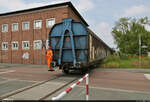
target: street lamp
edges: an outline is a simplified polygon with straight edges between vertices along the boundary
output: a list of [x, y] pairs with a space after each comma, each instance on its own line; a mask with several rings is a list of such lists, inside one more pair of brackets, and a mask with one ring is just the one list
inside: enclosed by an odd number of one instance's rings
[[139, 33], [139, 67], [141, 67], [141, 52], [142, 48], [147, 48], [147, 46], [143, 45], [142, 47], [141, 44], [141, 35]]
[[139, 67], [141, 67], [141, 35], [139, 33]]

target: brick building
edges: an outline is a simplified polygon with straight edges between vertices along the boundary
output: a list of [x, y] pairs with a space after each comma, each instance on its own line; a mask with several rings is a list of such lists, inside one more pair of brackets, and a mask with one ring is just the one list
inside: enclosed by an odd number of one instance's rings
[[6, 63], [33, 64], [45, 64], [47, 63], [45, 55], [47, 44], [48, 46], [48, 35], [52, 26], [56, 23], [57, 23], [61, 22], [63, 18], [65, 18], [72, 17], [74, 20], [82, 22], [85, 26], [89, 26], [88, 25], [72, 4], [71, 2], [64, 2], [66, 3], [62, 3], [51, 5], [35, 8], [23, 10], [12, 12], [0, 14], [0, 59], [0, 63]]

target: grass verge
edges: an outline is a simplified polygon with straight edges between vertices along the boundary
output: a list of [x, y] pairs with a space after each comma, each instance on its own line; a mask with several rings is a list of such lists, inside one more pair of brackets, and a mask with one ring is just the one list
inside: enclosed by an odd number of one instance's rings
[[148, 57], [141, 57], [141, 65], [140, 67], [139, 61], [139, 57], [137, 56], [130, 56], [132, 55], [125, 56], [121, 56], [114, 55], [110, 56], [103, 60], [100, 66], [98, 67], [105, 68], [149, 68], [150, 70], [150, 58]]

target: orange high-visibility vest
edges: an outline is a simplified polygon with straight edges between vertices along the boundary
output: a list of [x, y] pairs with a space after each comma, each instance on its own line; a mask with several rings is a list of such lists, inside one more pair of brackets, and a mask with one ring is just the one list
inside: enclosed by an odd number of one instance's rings
[[47, 55], [47, 59], [52, 58], [53, 57], [53, 53], [52, 50], [48, 50], [47, 53], [46, 57]]
[[49, 69], [53, 69], [52, 68], [50, 64], [53, 59], [53, 53], [51, 49], [50, 48], [47, 52], [46, 57], [47, 57], [48, 65]]

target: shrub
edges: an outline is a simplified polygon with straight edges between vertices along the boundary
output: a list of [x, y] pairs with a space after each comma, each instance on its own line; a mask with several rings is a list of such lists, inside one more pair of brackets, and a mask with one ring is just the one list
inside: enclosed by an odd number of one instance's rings
[[[121, 53], [119, 57], [118, 54], [115, 54], [108, 57], [103, 60], [100, 66], [101, 67], [107, 68], [105, 67], [110, 68], [138, 68], [140, 67], [139, 64], [139, 57], [135, 55], [125, 54]], [[141, 59], [141, 68], [150, 68], [150, 58], [146, 57], [142, 57]]]

